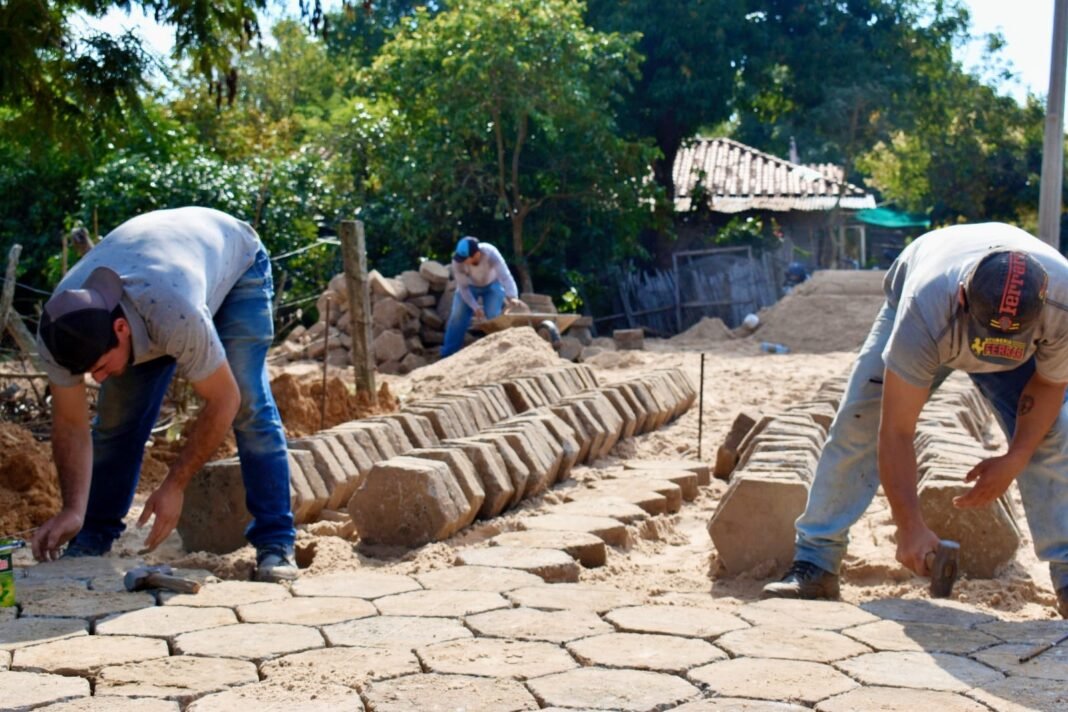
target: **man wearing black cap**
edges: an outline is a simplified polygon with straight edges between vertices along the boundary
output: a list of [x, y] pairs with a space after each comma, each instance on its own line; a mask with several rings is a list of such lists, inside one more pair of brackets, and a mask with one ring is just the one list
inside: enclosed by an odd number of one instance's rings
[[1068, 617], [1068, 408], [1064, 405], [1068, 373], [1068, 262], [1056, 250], [1019, 229], [1000, 223], [948, 227], [923, 235], [902, 251], [883, 281], [887, 298], [859, 355], [818, 464], [804, 514], [796, 521], [795, 563], [782, 581], [765, 585], [764, 594], [771, 597], [838, 598], [838, 576], [851, 525], [861, 517], [882, 483], [897, 529], [897, 560], [919, 575], [929, 575], [927, 558], [940, 542], [921, 516], [917, 490], [917, 464], [913, 443], [918, 417], [930, 393], [954, 370], [965, 371], [991, 405], [1009, 441], [1008, 453], [982, 461], [964, 478], [975, 486], [953, 502], [959, 508], [988, 506], [1017, 481], [1038, 557], [1048, 562], [1061, 616]]
[[491, 243], [479, 242], [475, 237], [464, 237], [458, 243], [453, 255], [453, 275], [456, 281], [456, 289], [441, 351], [442, 359], [462, 349], [464, 336], [471, 324], [473, 317], [480, 319], [493, 318], [500, 315], [506, 302], [511, 305], [518, 301], [518, 293], [516, 283], [499, 251]]
[[[64, 278], [43, 310], [37, 344], [49, 375], [53, 402], [52, 446], [64, 500], [62, 510], [38, 529], [31, 544], [38, 560], [54, 559], [69, 540], [66, 556], [105, 554], [124, 529], [123, 521], [135, 494], [145, 445], [175, 370], [189, 381], [203, 402], [183, 449], [162, 482], [145, 503], [138, 525], [155, 518], [145, 542], [147, 549], [156, 548], [178, 523], [185, 486], [234, 428], [249, 511], [254, 517], [245, 534], [257, 550], [257, 579], [273, 581], [297, 577], [293, 559], [294, 527], [290, 506], [288, 458], [283, 428], [268, 383], [264, 358], [273, 338], [271, 269], [267, 253], [252, 227], [219, 211], [194, 207], [152, 212], [126, 221], [103, 239]], [[84, 381], [87, 372], [100, 384], [96, 416], [90, 428]]]

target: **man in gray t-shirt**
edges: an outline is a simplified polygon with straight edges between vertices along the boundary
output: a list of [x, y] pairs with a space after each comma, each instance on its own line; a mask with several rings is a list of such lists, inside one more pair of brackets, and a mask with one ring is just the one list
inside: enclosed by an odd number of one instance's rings
[[921, 515], [917, 493], [917, 464], [913, 443], [917, 421], [930, 392], [953, 370], [965, 371], [991, 404], [1009, 441], [1008, 453], [981, 461], [964, 479], [975, 486], [953, 503], [960, 508], [989, 506], [1017, 481], [1039, 559], [1048, 561], [1061, 615], [1068, 618], [1068, 423], [1065, 392], [1068, 381], [1068, 261], [1054, 249], [1013, 226], [993, 223], [956, 226], [933, 231], [909, 244], [889, 270], [883, 283], [887, 299], [858, 357], [817, 466], [806, 509], [796, 523], [797, 537], [793, 566], [782, 581], [764, 586], [765, 595], [777, 597], [838, 598], [838, 576], [851, 525], [862, 516], [881, 482], [897, 528], [897, 560], [919, 575], [929, 575], [929, 557], [940, 543]]
[[[147, 550], [157, 547], [178, 523], [186, 484], [219, 447], [231, 425], [235, 433], [252, 521], [246, 533], [257, 550], [257, 576], [265, 581], [296, 577], [292, 551], [295, 534], [290, 508], [288, 459], [283, 428], [267, 380], [265, 357], [273, 337], [271, 272], [268, 256], [255, 231], [246, 223], [213, 209], [191, 207], [147, 213], [123, 223], [88, 252], [61, 282], [45, 306], [38, 334], [38, 347], [49, 375], [53, 404], [52, 448], [64, 498], [62, 510], [38, 529], [31, 543], [37, 559], [54, 559], [69, 540], [65, 556], [98, 555], [107, 552], [121, 532], [136, 488], [144, 449], [170, 381], [176, 371], [190, 382], [202, 402], [184, 447], [162, 483], [147, 500], [138, 525], [155, 518], [145, 542]], [[84, 379], [87, 372], [101, 385], [95, 418], [90, 428]]]
[[453, 276], [457, 284], [440, 354], [443, 359], [462, 349], [464, 337], [473, 319], [491, 319], [501, 314], [506, 304], [510, 306], [518, 302], [518, 292], [516, 283], [500, 252], [491, 243], [479, 242], [475, 237], [464, 237], [458, 243], [453, 256]]

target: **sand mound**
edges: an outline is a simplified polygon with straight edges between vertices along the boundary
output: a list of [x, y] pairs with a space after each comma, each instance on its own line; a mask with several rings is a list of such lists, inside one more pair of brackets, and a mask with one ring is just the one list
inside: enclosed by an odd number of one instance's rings
[[379, 389], [377, 406], [372, 406], [365, 395], [353, 393], [346, 382], [337, 376], [328, 377], [325, 384], [325, 404], [323, 378], [310, 375], [302, 378], [290, 373], [283, 373], [271, 381], [271, 386], [287, 435], [293, 437], [310, 434], [335, 425], [375, 414], [392, 412], [397, 409], [397, 404], [387, 384], [383, 383]]
[[721, 319], [705, 317], [684, 332], [676, 335], [668, 340], [673, 346], [697, 346], [711, 342], [724, 341], [735, 337], [731, 331]]
[[759, 315], [762, 325], [753, 335], [752, 339], [784, 344], [795, 352], [818, 353], [856, 350], [862, 345], [885, 298], [882, 289], [883, 271], [847, 271], [825, 270], [818, 273], [773, 306], [760, 311]]
[[412, 385], [410, 396], [414, 398], [430, 397], [439, 391], [462, 388], [467, 386], [498, 382], [542, 368], [560, 364], [560, 359], [549, 343], [544, 340], [530, 327], [515, 327], [486, 336], [449, 357], [414, 371], [408, 376]]
[[0, 535], [11, 535], [38, 526], [60, 510], [61, 499], [56, 472], [51, 459], [50, 446], [36, 441], [28, 430], [10, 423], [0, 423]]

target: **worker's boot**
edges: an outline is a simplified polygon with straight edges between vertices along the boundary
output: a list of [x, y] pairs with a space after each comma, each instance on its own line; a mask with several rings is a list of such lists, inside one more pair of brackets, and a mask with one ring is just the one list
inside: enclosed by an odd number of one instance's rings
[[296, 564], [292, 547], [287, 547], [280, 545], [273, 545], [257, 549], [257, 565], [254, 577], [256, 581], [278, 583], [284, 581], [292, 581], [299, 577], [299, 570]]
[[839, 599], [839, 576], [806, 561], [795, 561], [784, 577], [780, 581], [765, 585], [763, 589], [763, 597], [768, 598], [832, 599]]
[[1062, 618], [1068, 619], [1068, 585], [1057, 590], [1058, 610]]

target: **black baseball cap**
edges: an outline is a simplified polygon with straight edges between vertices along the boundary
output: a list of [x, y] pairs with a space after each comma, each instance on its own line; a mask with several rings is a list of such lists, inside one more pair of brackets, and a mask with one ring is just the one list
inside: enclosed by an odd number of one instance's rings
[[965, 285], [965, 294], [969, 316], [967, 328], [969, 346], [977, 358], [990, 362], [1022, 361], [1033, 338], [1033, 332], [1039, 321], [1046, 298], [1048, 275], [1041, 263], [1028, 253], [1020, 251], [995, 251], [982, 258], [971, 272]]
[[467, 236], [460, 239], [453, 254], [453, 261], [458, 262], [462, 262], [480, 251], [478, 238]]
[[54, 294], [45, 305], [38, 333], [40, 339], [47, 348], [56, 363], [74, 374], [86, 373], [108, 350], [114, 347], [113, 312], [119, 304], [123, 290], [121, 277], [108, 267], [97, 267], [79, 288], [62, 290]]

